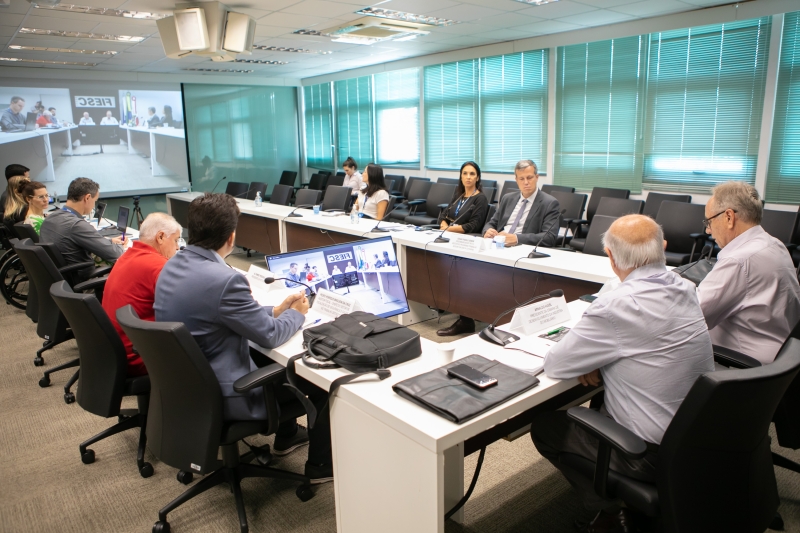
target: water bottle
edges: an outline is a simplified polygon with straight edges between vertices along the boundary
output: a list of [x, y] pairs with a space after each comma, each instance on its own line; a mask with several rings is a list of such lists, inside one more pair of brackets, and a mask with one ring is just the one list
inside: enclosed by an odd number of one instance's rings
[[350, 223], [352, 224], [356, 224], [357, 222], [357, 210], [355, 206], [351, 208], [350, 215]]
[[255, 207], [261, 207], [262, 205], [262, 199], [260, 191], [257, 191], [257, 193], [254, 201], [255, 203]]

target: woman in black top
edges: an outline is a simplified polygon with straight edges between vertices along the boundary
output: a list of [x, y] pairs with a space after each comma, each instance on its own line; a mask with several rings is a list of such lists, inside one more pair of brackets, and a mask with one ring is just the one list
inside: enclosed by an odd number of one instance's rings
[[[479, 167], [475, 162], [469, 161], [462, 165], [460, 173], [460, 181], [448, 208], [443, 211], [439, 218], [440, 229], [457, 233], [481, 233], [488, 210], [488, 198], [482, 193], [481, 172]], [[458, 320], [449, 327], [438, 330], [437, 335], [442, 336], [450, 336], [465, 333], [473, 333], [475, 329], [475, 324], [472, 318], [460, 316]]]
[[457, 233], [481, 233], [488, 210], [488, 198], [482, 193], [481, 172], [479, 167], [475, 162], [469, 161], [463, 164], [460, 171], [460, 180], [452, 198], [449, 207], [443, 210], [438, 219], [440, 229]]

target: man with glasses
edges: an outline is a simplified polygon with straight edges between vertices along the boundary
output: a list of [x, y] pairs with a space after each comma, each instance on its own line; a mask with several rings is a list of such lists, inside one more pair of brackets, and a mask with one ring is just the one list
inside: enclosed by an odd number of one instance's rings
[[714, 344], [746, 354], [764, 363], [771, 363], [800, 317], [800, 289], [791, 257], [783, 243], [766, 233], [760, 225], [764, 207], [755, 188], [743, 182], [727, 182], [714, 188], [705, 209], [704, 225], [721, 249], [713, 269], [698, 287], [698, 297]]

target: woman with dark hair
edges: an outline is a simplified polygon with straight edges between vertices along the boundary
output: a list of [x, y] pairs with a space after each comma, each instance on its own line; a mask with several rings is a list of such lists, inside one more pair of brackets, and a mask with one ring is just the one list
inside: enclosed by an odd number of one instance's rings
[[458, 233], [478, 233], [482, 230], [488, 210], [488, 198], [482, 193], [481, 172], [479, 167], [475, 162], [469, 161], [461, 165], [460, 180], [449, 206], [441, 212], [438, 221], [442, 230]]
[[18, 189], [19, 195], [27, 204], [27, 208], [24, 213], [23, 222], [32, 226], [37, 233], [40, 233], [41, 226], [46, 216], [44, 210], [49, 206], [49, 195], [45, 185], [37, 181], [28, 181], [22, 183]]
[[171, 105], [164, 105], [163, 110], [163, 117], [161, 121], [163, 125], [168, 125], [174, 127], [173, 121], [174, 122]]
[[359, 192], [354, 208], [360, 211], [374, 219], [382, 219], [386, 211], [389, 200], [389, 194], [385, 184], [384, 173], [381, 166], [369, 163], [362, 174], [362, 180], [367, 185], [365, 189]]
[[362, 180], [362, 175], [357, 170], [357, 163], [352, 157], [348, 157], [343, 163], [342, 166], [346, 175], [342, 186], [349, 187], [352, 189], [351, 196], [357, 196], [364, 182]]

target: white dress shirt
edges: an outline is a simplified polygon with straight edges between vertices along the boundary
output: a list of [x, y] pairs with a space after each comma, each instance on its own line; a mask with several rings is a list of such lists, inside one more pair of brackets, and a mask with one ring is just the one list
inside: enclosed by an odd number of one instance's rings
[[[523, 214], [517, 227], [514, 234], [518, 234], [522, 233], [523, 227], [532, 207], [533, 202], [538, 193], [538, 189], [535, 189], [532, 195], [527, 198]], [[516, 218], [522, 205], [524, 199], [520, 192], [520, 197], [506, 224], [501, 231], [508, 233]]]
[[91, 117], [85, 118], [87, 117], [82, 117], [80, 120], [79, 125], [96, 125]]
[[698, 287], [698, 297], [714, 344], [744, 353], [764, 363], [771, 363], [800, 317], [800, 290], [791, 258], [784, 244], [767, 233], [758, 225], [746, 231], [731, 241], [719, 252], [717, 261], [712, 270]]
[[118, 125], [118, 120], [114, 117], [103, 117], [101, 120], [101, 125]]
[[346, 174], [343, 186], [348, 187], [352, 189], [351, 195], [355, 195], [361, 190], [362, 186], [367, 186], [363, 181], [361, 173], [357, 171], [353, 171], [355, 172], [349, 178]]
[[659, 444], [675, 413], [697, 378], [704, 373], [714, 371], [711, 341], [692, 283], [667, 270], [664, 265], [651, 264], [636, 269], [615, 289], [599, 296], [587, 309], [580, 320], [563, 339], [550, 349], [544, 360], [544, 368], [548, 378], [571, 379], [600, 368], [605, 388], [605, 407], [614, 420], [648, 442]]

